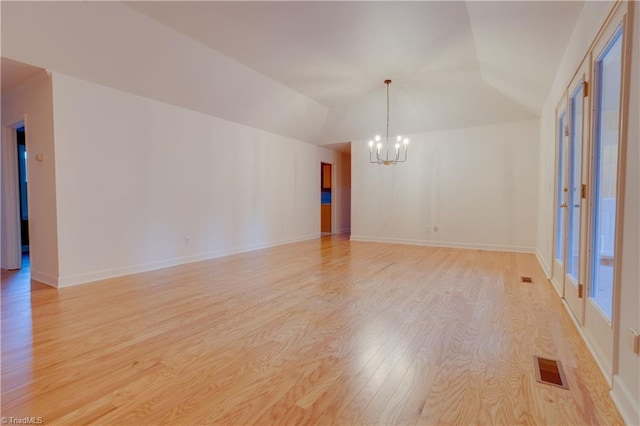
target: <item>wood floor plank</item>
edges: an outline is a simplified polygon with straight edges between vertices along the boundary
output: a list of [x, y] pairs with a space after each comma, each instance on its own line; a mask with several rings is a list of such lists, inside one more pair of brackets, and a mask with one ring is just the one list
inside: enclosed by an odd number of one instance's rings
[[[558, 297], [532, 254], [354, 242], [340, 236], [324, 238], [57, 290], [30, 281], [27, 272], [2, 272], [1, 316], [2, 416], [42, 416], [46, 424], [367, 424], [623, 424], [608, 394], [609, 388]], [[565, 390], [535, 382], [533, 354], [561, 360], [571, 389]], [[522, 275], [534, 277], [532, 285], [519, 282]]]

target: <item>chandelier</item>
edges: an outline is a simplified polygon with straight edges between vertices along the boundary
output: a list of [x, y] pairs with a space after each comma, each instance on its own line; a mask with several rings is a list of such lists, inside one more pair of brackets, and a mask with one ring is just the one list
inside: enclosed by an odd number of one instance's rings
[[[399, 134], [396, 138], [395, 144], [392, 146], [389, 137], [389, 87], [392, 81], [388, 79], [384, 81], [386, 86], [387, 98], [386, 123], [386, 135], [384, 144], [380, 135], [376, 135], [374, 139], [368, 142], [370, 154], [370, 163], [381, 165], [394, 165], [398, 163], [406, 162], [407, 158], [407, 152], [409, 140], [408, 138], [402, 138]], [[374, 155], [374, 144], [375, 146], [375, 158]]]

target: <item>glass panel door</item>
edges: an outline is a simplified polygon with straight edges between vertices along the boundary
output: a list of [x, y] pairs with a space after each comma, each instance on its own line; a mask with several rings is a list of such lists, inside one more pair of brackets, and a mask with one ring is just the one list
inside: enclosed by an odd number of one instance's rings
[[569, 130], [567, 154], [567, 189], [566, 198], [567, 210], [565, 264], [564, 298], [580, 325], [584, 323], [584, 285], [586, 270], [585, 260], [587, 227], [583, 225], [586, 221], [585, 208], [586, 204], [583, 199], [583, 185], [587, 179], [583, 164], [587, 162], [588, 144], [587, 138], [589, 118], [587, 112], [589, 108], [589, 99], [585, 86], [589, 73], [589, 61], [584, 61], [569, 87], [568, 124]]
[[566, 96], [561, 102], [557, 110], [556, 153], [555, 216], [552, 277], [552, 281], [559, 293], [564, 296], [565, 264], [566, 235], [567, 211], [567, 169], [567, 138], [568, 128], [567, 129]]
[[590, 296], [609, 321], [612, 315], [616, 224], [619, 130], [622, 67], [622, 28], [618, 28], [613, 37], [595, 61], [596, 93], [594, 116], [595, 123], [594, 132], [593, 206], [592, 228], [590, 245], [591, 259], [591, 277]]
[[579, 277], [581, 201], [582, 171], [583, 113], [583, 106], [584, 92], [582, 83], [580, 83], [571, 96], [570, 101], [570, 109], [571, 113], [570, 122], [569, 153], [568, 230], [567, 267], [567, 274], [577, 282]]
[[566, 180], [566, 160], [565, 156], [566, 146], [565, 130], [566, 126], [566, 112], [562, 111], [558, 120], [558, 149], [557, 156], [558, 162], [556, 196], [556, 213], [557, 217], [556, 226], [556, 234], [555, 257], [559, 262], [564, 263], [564, 237], [565, 217], [564, 212]]

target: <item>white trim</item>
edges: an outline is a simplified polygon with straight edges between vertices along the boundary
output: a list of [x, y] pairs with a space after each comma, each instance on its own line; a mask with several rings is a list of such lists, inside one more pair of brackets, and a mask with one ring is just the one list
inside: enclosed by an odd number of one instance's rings
[[607, 370], [606, 365], [604, 361], [604, 357], [600, 353], [596, 346], [592, 344], [591, 340], [585, 332], [583, 327], [579, 324], [566, 300], [567, 299], [562, 298], [563, 305], [567, 311], [574, 325], [582, 338], [590, 353], [594, 359], [602, 374], [607, 384], [611, 387], [612, 385], [610, 374], [610, 370]]
[[351, 232], [351, 228], [349, 227], [345, 228], [344, 228], [338, 231], [337, 234], [347, 234]]
[[534, 253], [535, 251], [534, 247], [512, 246], [486, 244], [476, 243], [454, 242], [433, 241], [379, 237], [356, 235], [352, 235], [350, 239], [352, 241], [387, 243], [426, 246], [452, 248], [473, 249], [495, 251], [519, 252], [528, 253]]
[[287, 244], [319, 238], [320, 233], [268, 243], [256, 244], [230, 249], [195, 255], [169, 259], [130, 266], [116, 268], [92, 272], [60, 277], [57, 280], [57, 285], [49, 284], [60, 288], [89, 283], [96, 281], [159, 269], [228, 256]]
[[556, 291], [559, 297], [563, 300], [564, 300], [564, 297], [562, 293], [562, 288], [555, 278], [553, 277], [552, 277], [548, 279], [551, 284]]
[[535, 254], [537, 259], [547, 279], [551, 279], [551, 269], [548, 264], [544, 259], [544, 258], [538, 249], [536, 247]]
[[610, 395], [626, 425], [640, 425], [640, 407], [637, 402], [632, 396], [629, 390], [625, 385], [623, 381], [619, 379], [619, 374], [613, 377], [613, 386]]
[[31, 268], [30, 272], [31, 280], [36, 281], [49, 286], [54, 287], [59, 287], [58, 282], [58, 278], [52, 275], [32, 270]]

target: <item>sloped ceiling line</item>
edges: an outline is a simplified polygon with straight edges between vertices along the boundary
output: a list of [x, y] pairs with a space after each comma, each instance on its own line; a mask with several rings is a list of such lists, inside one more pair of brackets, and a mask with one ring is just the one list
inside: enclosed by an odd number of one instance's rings
[[384, 79], [391, 78], [394, 123], [404, 134], [528, 119], [538, 117], [582, 3], [572, 1], [540, 2], [212, 2], [148, 1], [140, 2], [1, 2], [3, 55], [16, 60], [308, 142], [322, 144], [369, 138], [384, 119]]

